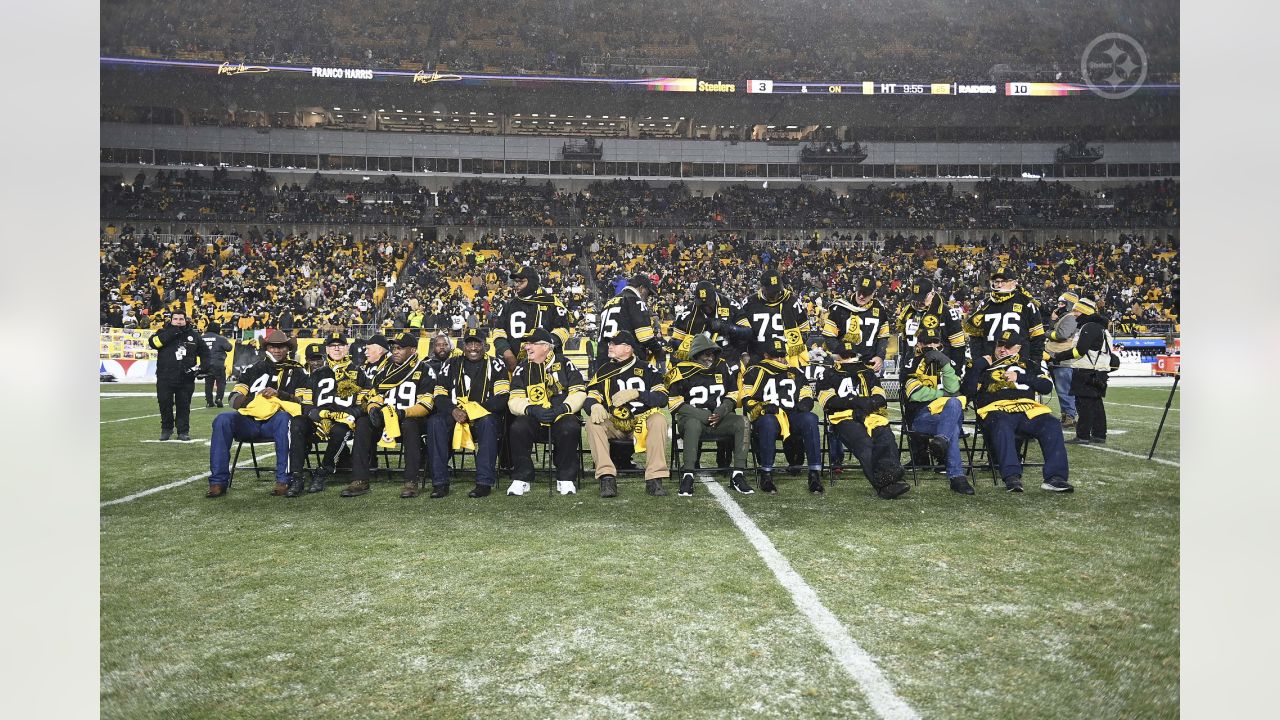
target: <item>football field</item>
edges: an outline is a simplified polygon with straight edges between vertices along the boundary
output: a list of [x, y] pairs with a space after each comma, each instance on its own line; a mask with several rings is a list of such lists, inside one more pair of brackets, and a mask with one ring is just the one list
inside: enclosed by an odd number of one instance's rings
[[1038, 468], [1027, 470], [1025, 494], [1009, 494], [980, 473], [972, 498], [951, 493], [942, 475], [921, 474], [921, 485], [896, 502], [878, 500], [863, 476], [846, 472], [822, 497], [808, 494], [803, 475], [780, 478], [778, 495], [728, 495], [726, 478], [698, 485], [692, 498], [645, 496], [643, 480], [623, 478], [618, 498], [602, 500], [589, 477], [578, 495], [549, 496], [543, 482], [522, 498], [501, 494], [469, 500], [470, 475], [460, 476], [446, 499], [398, 499], [400, 479], [378, 481], [364, 498], [339, 498], [342, 479], [322, 493], [290, 499], [269, 496], [271, 481], [239, 470], [227, 498], [206, 500], [211, 411], [196, 394], [190, 443], [159, 442], [159, 417], [151, 385], [103, 385], [100, 403], [101, 711], [104, 718], [1136, 718], [1173, 718], [1179, 715], [1179, 416], [1177, 395], [1153, 462], [1146, 460], [1169, 387], [1112, 387], [1106, 400], [1112, 433], [1106, 446], [1070, 447], [1072, 495], [1041, 491]]

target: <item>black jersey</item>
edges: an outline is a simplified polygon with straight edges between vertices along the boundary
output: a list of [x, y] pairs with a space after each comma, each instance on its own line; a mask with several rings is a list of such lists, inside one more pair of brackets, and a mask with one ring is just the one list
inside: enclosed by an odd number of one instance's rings
[[280, 363], [275, 363], [269, 356], [261, 359], [241, 372], [236, 379], [231, 392], [244, 396], [246, 405], [257, 394], [268, 388], [274, 388], [282, 400], [296, 400], [301, 390], [307, 387], [308, 377], [302, 366], [295, 361], [287, 359]]
[[688, 350], [695, 335], [703, 333], [723, 347], [728, 343], [721, 342], [721, 336], [712, 329], [712, 320], [728, 322], [731, 317], [731, 305], [728, 299], [717, 291], [717, 300], [712, 313], [703, 305], [695, 305], [677, 315], [671, 326], [673, 353], [676, 360], [688, 360]]
[[344, 397], [339, 391], [339, 382], [354, 380], [354, 371], [350, 369], [350, 362], [346, 357], [336, 362], [327, 360], [323, 366], [309, 375], [307, 386], [299, 391], [299, 399], [303, 404], [325, 410], [350, 412], [354, 404], [354, 396], [348, 392]]
[[810, 329], [807, 312], [800, 298], [792, 294], [790, 290], [784, 290], [780, 298], [773, 303], [766, 300], [761, 290], [749, 297], [738, 313], [735, 325], [751, 330], [747, 345], [748, 351], [753, 359], [762, 359], [765, 346], [775, 339], [781, 339], [786, 345], [788, 358], [799, 358], [805, 349], [804, 336]]
[[510, 383], [510, 399], [526, 399], [531, 405], [556, 408], [567, 401], [570, 394], [576, 392], [586, 392], [586, 382], [581, 372], [571, 361], [556, 356], [554, 352], [549, 354], [545, 362], [540, 364], [525, 360], [518, 363], [512, 375]]
[[822, 331], [824, 336], [844, 339], [853, 344], [864, 357], [878, 357], [883, 360], [887, 351], [891, 320], [889, 314], [878, 300], [873, 299], [868, 305], [860, 307], [847, 300], [837, 300], [832, 306]]
[[[602, 404], [614, 412], [615, 417], [624, 418], [638, 415], [652, 409], [662, 409], [668, 406], [668, 394], [664, 379], [656, 370], [650, 367], [636, 355], [624, 362], [612, 360], [602, 365], [587, 386], [587, 401], [584, 407], [589, 407], [593, 402]], [[628, 389], [639, 391], [637, 398], [619, 407], [627, 409], [620, 414], [619, 408], [613, 408], [613, 395]]]
[[381, 395], [386, 404], [405, 411], [416, 404], [431, 410], [434, 406], [435, 379], [429, 368], [421, 361], [415, 353], [403, 363], [396, 363], [388, 356], [378, 372], [372, 378], [367, 391]]
[[[1041, 413], [1051, 410], [1036, 401], [1036, 394], [1048, 394], [1053, 389], [1053, 382], [1041, 371], [1042, 363], [1028, 364], [1019, 353], [1000, 359], [989, 359], [985, 356], [975, 358], [972, 369], [966, 375], [961, 387], [962, 394], [973, 398], [973, 404], [979, 416], [983, 418], [992, 410]], [[1008, 380], [1006, 373], [1011, 370], [1017, 375], [1014, 381]]]
[[637, 357], [647, 361], [649, 354], [659, 349], [659, 340], [653, 326], [653, 316], [635, 289], [629, 286], [622, 289], [620, 293], [607, 301], [600, 314], [596, 354], [596, 366], [601, 369], [608, 361], [608, 340], [618, 332], [631, 332], [641, 346], [634, 348]]
[[964, 328], [970, 337], [971, 354], [975, 360], [984, 355], [994, 356], [995, 340], [1002, 332], [1011, 331], [1026, 338], [1028, 346], [1023, 348], [1023, 357], [1029, 361], [1037, 364], [1041, 362], [1046, 337], [1038, 304], [1025, 290], [1019, 287], [1010, 292], [987, 298], [966, 320]]
[[938, 328], [947, 350], [947, 355], [963, 367], [964, 352], [967, 342], [967, 336], [962, 326], [962, 312], [957, 308], [951, 308], [946, 306], [940, 295], [936, 294], [931, 303], [922, 309], [917, 309], [909, 301], [903, 304], [897, 315], [897, 330], [900, 336], [899, 349], [899, 367], [905, 367], [914, 357], [920, 329], [928, 327]]
[[[818, 383], [817, 404], [834, 424], [851, 419], [864, 424], [869, 415], [878, 415], [886, 422], [876, 424], [887, 424], [888, 412], [886, 394], [876, 374], [866, 364], [846, 362], [836, 364], [826, 369], [823, 377]], [[843, 410], [851, 411], [851, 415], [842, 415]]]
[[686, 403], [693, 407], [715, 412], [725, 399], [736, 404], [738, 399], [738, 376], [732, 372], [723, 360], [716, 360], [709, 369], [699, 363], [688, 361], [677, 363], [667, 378], [667, 383], [670, 409], [675, 410], [682, 404]]
[[462, 356], [456, 356], [444, 361], [434, 372], [435, 387], [434, 392], [437, 404], [450, 408], [456, 407], [462, 398], [478, 403], [491, 413], [498, 413], [506, 409], [510, 386], [509, 376], [505, 365], [502, 361], [483, 357], [473, 363]]
[[801, 371], [777, 360], [767, 359], [751, 365], [744, 371], [739, 392], [739, 401], [750, 418], [754, 419], [759, 416], [764, 405], [771, 404], [786, 410], [796, 409], [802, 405], [802, 400], [814, 398], [813, 391], [807, 383]]
[[490, 334], [496, 353], [500, 358], [507, 349], [519, 357], [522, 353], [521, 340], [539, 328], [547, 330], [555, 338], [557, 352], [569, 336], [569, 319], [567, 310], [560, 300], [549, 292], [539, 291], [526, 298], [516, 297], [506, 301]]

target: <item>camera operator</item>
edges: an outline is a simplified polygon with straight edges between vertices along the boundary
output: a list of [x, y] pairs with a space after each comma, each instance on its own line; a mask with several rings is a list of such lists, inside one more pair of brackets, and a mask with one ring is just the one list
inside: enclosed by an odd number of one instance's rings
[[167, 323], [150, 338], [149, 343], [157, 352], [156, 376], [157, 380], [156, 389], [162, 424], [161, 441], [169, 441], [176, 426], [179, 440], [189, 441], [191, 399], [195, 388], [195, 380], [209, 371], [209, 350], [198, 331], [191, 326], [185, 312], [176, 311], [171, 314]]
[[[1046, 340], [1045, 351], [1053, 355], [1071, 350], [1076, 345], [1079, 326], [1080, 312], [1074, 309], [1078, 298], [1077, 294], [1069, 291], [1061, 294], [1049, 318], [1055, 325]], [[1050, 371], [1059, 400], [1061, 415], [1061, 422], [1064, 428], [1074, 427], [1077, 421], [1077, 409], [1075, 399], [1071, 392], [1072, 367], [1064, 362], [1058, 362], [1050, 359]]]

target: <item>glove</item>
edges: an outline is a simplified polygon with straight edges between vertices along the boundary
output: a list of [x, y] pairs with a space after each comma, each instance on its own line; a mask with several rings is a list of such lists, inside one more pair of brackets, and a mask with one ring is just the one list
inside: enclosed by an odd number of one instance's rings
[[612, 416], [609, 413], [602, 404], [596, 403], [591, 408], [589, 413], [591, 422], [598, 425], [603, 424]]
[[925, 359], [936, 363], [940, 365], [950, 365], [950, 358], [940, 350], [936, 349], [929, 349], [924, 355]]
[[372, 410], [368, 413], [371, 423], [372, 428], [376, 431], [381, 431], [385, 424], [385, 420], [380, 410], [380, 406], [371, 406]]
[[780, 409], [777, 404], [769, 403], [764, 404], [762, 409], [764, 414], [773, 415], [777, 415]]
[[798, 401], [796, 407], [801, 412], [808, 412], [812, 411], [814, 403], [813, 398], [803, 398]]
[[326, 412], [314, 406], [309, 408], [306, 414], [307, 417], [314, 422], [319, 422], [324, 418], [323, 413]]
[[553, 423], [558, 413], [553, 408], [546, 408], [539, 406], [531, 406], [526, 409], [526, 414], [539, 422], [543, 424], [549, 424]]
[[611, 402], [614, 407], [618, 407], [633, 401], [639, 397], [640, 391], [632, 388], [628, 388], [612, 394]]
[[843, 397], [836, 396], [829, 399], [825, 404], [825, 411], [827, 412], [847, 410], [852, 409], [854, 404], [852, 399]]
[[398, 407], [395, 407], [394, 410], [398, 421], [403, 423], [406, 417], [406, 411]]

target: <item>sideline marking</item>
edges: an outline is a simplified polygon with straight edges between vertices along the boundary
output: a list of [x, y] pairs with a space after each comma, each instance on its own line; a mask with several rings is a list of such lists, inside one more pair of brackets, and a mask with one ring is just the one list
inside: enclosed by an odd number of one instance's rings
[[[185, 479], [152, 488], [121, 498], [100, 503], [100, 508], [132, 501], [148, 495], [184, 485], [211, 476], [211, 471], [189, 477]], [[237, 469], [250, 466], [253, 462], [252, 458], [239, 463], [235, 466]], [[258, 456], [258, 460], [272, 457], [277, 453], [273, 450]]]
[[[1080, 447], [1123, 455], [1144, 460], [1149, 459], [1142, 455], [1114, 449], [1103, 446], [1090, 444], [1092, 445], [1075, 445], [1072, 447]], [[1166, 465], [1180, 468], [1179, 462], [1152, 457], [1150, 461]]]
[[[1164, 406], [1154, 406], [1134, 404], [1117, 403], [1107, 402], [1106, 405], [1114, 405], [1124, 407], [1164, 411]], [[1179, 407], [1169, 407], [1170, 412], [1179, 412]]]
[[159, 413], [154, 414], [127, 418], [100, 421], [100, 424], [103, 424], [117, 422], [121, 422], [133, 420], [160, 417]]
[[896, 692], [869, 654], [854, 641], [840, 622], [820, 601], [815, 592], [793, 568], [787, 560], [719, 483], [713, 482], [704, 485], [747, 538], [783, 587], [787, 590], [797, 608], [805, 615], [823, 642], [832, 652], [845, 670], [859, 686], [876, 714], [886, 720], [911, 719], [918, 720], [919, 716]]

